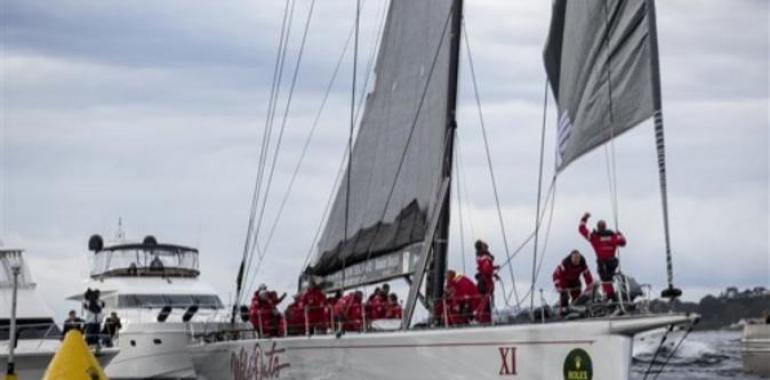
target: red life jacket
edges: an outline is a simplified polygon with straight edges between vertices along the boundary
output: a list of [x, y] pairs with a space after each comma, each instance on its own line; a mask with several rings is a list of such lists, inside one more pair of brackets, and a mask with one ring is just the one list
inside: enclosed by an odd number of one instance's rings
[[579, 226], [579, 233], [590, 242], [596, 254], [598, 261], [605, 261], [615, 257], [617, 249], [626, 245], [626, 239], [621, 233], [617, 233], [610, 230], [600, 233], [596, 230], [589, 232], [589, 231], [586, 225], [587, 221], [586, 219], [582, 219]]
[[387, 306], [386, 302], [380, 294], [375, 294], [366, 305], [367, 317], [371, 320], [377, 319], [381, 319], [385, 317], [386, 307]]
[[388, 302], [387, 310], [385, 314], [385, 318], [390, 319], [401, 319], [402, 317], [402, 309], [400, 305], [396, 302], [397, 303], [392, 303]]
[[305, 334], [305, 322], [304, 307], [299, 300], [290, 304], [286, 309], [284, 314], [285, 316], [286, 324], [290, 334]]
[[494, 277], [495, 273], [494, 258], [489, 252], [485, 252], [476, 258], [477, 267], [477, 274], [478, 288], [486, 294], [490, 294], [494, 293]]
[[584, 258], [581, 257], [580, 263], [577, 265], [573, 265], [569, 255], [556, 267], [553, 273], [553, 281], [556, 288], [563, 289], [571, 287], [570, 284], [579, 283], [580, 276], [582, 275], [585, 283], [585, 286], [588, 287], [593, 283], [593, 279], [590, 270], [587, 265]]

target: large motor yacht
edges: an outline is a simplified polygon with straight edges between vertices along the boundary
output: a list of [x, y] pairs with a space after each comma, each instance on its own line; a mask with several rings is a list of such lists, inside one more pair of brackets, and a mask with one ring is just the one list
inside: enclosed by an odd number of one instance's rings
[[[120, 319], [122, 326], [114, 340], [120, 351], [105, 369], [109, 379], [196, 379], [192, 362], [186, 350], [191, 333], [202, 333], [206, 326], [215, 326], [228, 320], [228, 315], [220, 298], [212, 287], [199, 279], [199, 253], [197, 249], [174, 244], [158, 243], [154, 237], [148, 236], [141, 242], [128, 242], [123, 240], [106, 246], [99, 235], [93, 235], [89, 241], [89, 250], [93, 252], [91, 273], [85, 287], [92, 290], [99, 289], [104, 306], [103, 315], [108, 316], [115, 312]], [[79, 301], [84, 297], [79, 294], [69, 298]]]

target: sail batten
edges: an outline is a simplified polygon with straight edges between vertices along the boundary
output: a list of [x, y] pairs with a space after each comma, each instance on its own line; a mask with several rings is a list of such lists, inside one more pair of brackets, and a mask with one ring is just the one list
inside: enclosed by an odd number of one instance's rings
[[[405, 250], [424, 240], [429, 217], [441, 201], [436, 198], [441, 180], [447, 133], [447, 101], [450, 86], [449, 66], [450, 54], [448, 25], [451, 19], [452, 0], [431, 0], [417, 1], [393, 0], [390, 6], [375, 69], [376, 81], [373, 92], [368, 95], [360, 127], [353, 149], [351, 161], [341, 184], [350, 180], [349, 195], [346, 184], [339, 188], [320, 240], [316, 259], [306, 272], [318, 276], [329, 276], [347, 267]], [[346, 226], [344, 214], [347, 206], [349, 213]]]
[[647, 2], [643, 0], [594, 0], [574, 1], [558, 0], [554, 2], [551, 27], [544, 55], [546, 71], [558, 105], [557, 154], [557, 170], [561, 170], [581, 156], [632, 128], [652, 116], [655, 109], [653, 100], [650, 37]]

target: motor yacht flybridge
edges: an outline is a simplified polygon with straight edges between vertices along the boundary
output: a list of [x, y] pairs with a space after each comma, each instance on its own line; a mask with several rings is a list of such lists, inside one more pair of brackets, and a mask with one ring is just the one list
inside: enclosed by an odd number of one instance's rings
[[[210, 327], [227, 318], [222, 302], [214, 289], [200, 279], [199, 251], [194, 248], [174, 244], [160, 243], [150, 235], [140, 242], [128, 242], [123, 239], [107, 246], [99, 235], [93, 235], [89, 241], [89, 249], [92, 253], [90, 276], [83, 289], [99, 289], [105, 306], [102, 315], [107, 316], [114, 312], [120, 318], [122, 326], [115, 341], [120, 350], [114, 360], [104, 368], [110, 379], [196, 379], [192, 363], [186, 350], [191, 332], [206, 325]], [[76, 301], [84, 299], [81, 293], [69, 298]]]
[[[634, 334], [682, 325], [691, 326], [698, 317], [684, 314], [652, 314], [635, 302], [631, 292], [621, 291], [623, 299], [590, 305], [574, 320], [555, 318], [500, 319], [490, 324], [448, 328], [441, 315], [433, 314], [429, 325], [414, 323], [415, 308], [422, 303], [430, 313], [443, 298], [447, 262], [452, 184], [455, 177], [457, 128], [456, 111], [461, 40], [463, 40], [463, 0], [391, 0], [379, 45], [373, 90], [367, 96], [356, 135], [355, 78], [352, 94], [349, 142], [346, 168], [319, 239], [315, 259], [299, 268], [301, 282], [321, 284], [327, 292], [356, 289], [402, 278], [409, 288], [400, 331], [373, 331], [364, 325], [360, 333], [330, 334], [225, 341], [190, 346], [198, 375], [205, 379], [496, 379], [506, 375], [519, 379], [622, 380], [629, 377]], [[666, 240], [660, 243], [668, 280], [661, 297], [674, 299], [682, 294], [674, 287], [669, 229], [663, 120], [654, 0], [555, 0], [544, 58], [548, 84], [559, 109], [554, 179], [575, 160], [653, 117], [662, 204], [662, 227]], [[241, 269], [237, 276], [238, 292], [250, 269], [250, 253], [245, 249]], [[529, 304], [534, 304], [538, 249], [536, 242]], [[617, 277], [617, 290], [629, 289], [627, 277]], [[470, 51], [468, 60], [474, 91], [478, 95]], [[257, 232], [246, 237], [247, 247], [260, 241]], [[538, 200], [535, 243], [542, 219]], [[310, 24], [314, 2], [310, 4], [305, 28]], [[541, 179], [545, 121], [541, 135]], [[282, 40], [278, 51], [285, 56], [286, 41]], [[502, 264], [512, 271], [512, 256]], [[606, 312], [617, 306], [623, 315]], [[294, 12], [287, 0], [285, 12]], [[354, 29], [358, 42], [358, 15]], [[286, 25], [280, 36], [289, 35]], [[523, 124], [504, 127], [527, 128]], [[255, 199], [259, 199], [259, 180]]]

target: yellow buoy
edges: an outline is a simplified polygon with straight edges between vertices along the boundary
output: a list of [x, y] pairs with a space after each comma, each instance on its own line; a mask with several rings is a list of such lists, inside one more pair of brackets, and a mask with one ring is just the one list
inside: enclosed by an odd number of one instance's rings
[[75, 330], [70, 330], [66, 335], [59, 349], [48, 366], [43, 380], [107, 380], [107, 378], [95, 357], [86, 344], [84, 339], [80, 332]]

